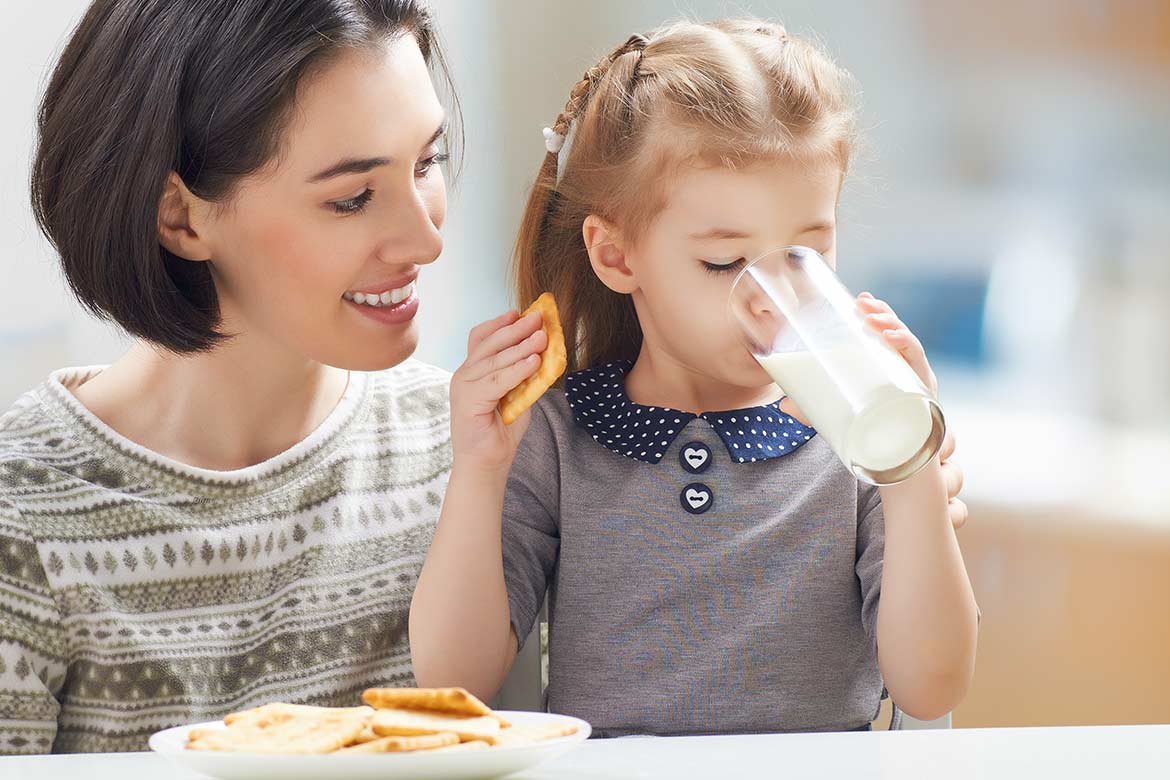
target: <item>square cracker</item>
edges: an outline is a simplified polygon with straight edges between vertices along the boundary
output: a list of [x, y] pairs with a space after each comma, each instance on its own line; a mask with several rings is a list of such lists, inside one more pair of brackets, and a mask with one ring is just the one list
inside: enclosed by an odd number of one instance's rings
[[412, 688], [371, 688], [363, 692], [362, 699], [370, 706], [379, 709], [392, 709], [419, 710], [469, 716], [491, 716], [500, 722], [501, 727], [506, 728], [510, 725], [506, 719], [495, 713], [479, 699], [463, 687], [426, 689]]
[[222, 730], [198, 733], [188, 744], [188, 749], [213, 751], [306, 754], [332, 752], [354, 743], [366, 727], [367, 713], [350, 711], [325, 714], [298, 714], [276, 722], [265, 721], [263, 725], [238, 721]]
[[533, 744], [574, 734], [579, 729], [576, 725], [569, 723], [548, 723], [543, 724], [514, 727], [500, 731], [497, 735], [487, 740], [497, 747], [507, 747]]
[[563, 331], [554, 298], [551, 293], [545, 292], [537, 298], [524, 314], [539, 310], [542, 317], [542, 326], [548, 337], [548, 345], [541, 355], [541, 365], [537, 372], [508, 392], [500, 402], [500, 413], [505, 424], [511, 424], [527, 409], [535, 403], [557, 380], [567, 367], [567, 355]]
[[366, 706], [348, 707], [325, 707], [277, 702], [267, 704], [247, 710], [230, 713], [222, 719], [227, 726], [241, 725], [266, 726], [295, 718], [312, 717], [323, 717], [372, 714], [372, 709]]
[[365, 703], [377, 709], [393, 709], [420, 710], [470, 716], [491, 715], [491, 709], [479, 699], [463, 688], [441, 688], [429, 689], [407, 688], [371, 688], [363, 692], [362, 698]]
[[440, 748], [447, 748], [459, 745], [460, 739], [456, 734], [449, 732], [443, 732], [434, 734], [415, 736], [386, 736], [352, 746], [342, 748], [336, 752], [340, 754], [358, 754], [433, 751]]
[[383, 736], [412, 736], [448, 732], [455, 732], [462, 741], [484, 740], [489, 741], [501, 732], [500, 722], [491, 716], [468, 717], [443, 713], [434, 713], [408, 710], [388, 709], [380, 709], [375, 711], [371, 721], [373, 732]]

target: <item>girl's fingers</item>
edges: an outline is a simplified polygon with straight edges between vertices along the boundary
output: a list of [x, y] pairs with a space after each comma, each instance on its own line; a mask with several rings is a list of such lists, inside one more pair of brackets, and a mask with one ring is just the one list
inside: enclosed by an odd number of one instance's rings
[[467, 360], [467, 365], [473, 365], [487, 359], [491, 356], [521, 342], [541, 327], [541, 318], [539, 313], [534, 312], [520, 318], [489, 333], [483, 338], [474, 350], [470, 351]]
[[548, 335], [540, 328], [518, 343], [489, 356], [468, 368], [467, 375], [468, 381], [476, 381], [486, 376], [516, 363], [532, 355], [537, 355], [548, 346]]
[[891, 312], [881, 312], [879, 313], [870, 313], [866, 315], [865, 319], [868, 324], [876, 330], [901, 329], [906, 329], [907, 327], [896, 315]]
[[953, 455], [956, 448], [956, 438], [952, 428], [948, 427], [944, 436], [944, 439], [940, 447], [940, 460], [944, 465]]
[[937, 380], [926, 356], [924, 348], [919, 340], [907, 329], [884, 331], [883, 337], [887, 343], [899, 353], [933, 394], [937, 394]]
[[469, 356], [483, 340], [490, 334], [514, 322], [519, 319], [519, 313], [513, 309], [493, 319], [479, 324], [470, 331], [467, 349]]
[[953, 500], [957, 498], [961, 491], [964, 483], [964, 474], [961, 468], [956, 464], [952, 462], [948, 462], [941, 465], [941, 470], [943, 475], [947, 493], [948, 500]]
[[495, 408], [506, 393], [533, 374], [539, 369], [541, 362], [538, 355], [531, 355], [517, 362], [486, 375], [483, 379], [475, 383], [480, 393], [480, 411], [489, 411]]
[[886, 302], [873, 296], [867, 292], [863, 292], [858, 297], [857, 302], [859, 307], [867, 311], [876, 312], [894, 313], [892, 307]]
[[966, 504], [961, 500], [956, 498], [950, 501], [948, 505], [948, 513], [952, 526], [956, 530], [961, 529], [967, 522], [969, 518], [969, 510]]

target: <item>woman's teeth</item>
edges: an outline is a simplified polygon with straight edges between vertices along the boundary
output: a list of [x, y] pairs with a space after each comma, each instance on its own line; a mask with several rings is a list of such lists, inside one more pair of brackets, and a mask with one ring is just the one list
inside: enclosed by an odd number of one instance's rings
[[384, 291], [380, 293], [347, 292], [343, 295], [343, 299], [360, 304], [376, 307], [396, 305], [409, 298], [414, 293], [415, 283], [412, 282], [403, 287]]

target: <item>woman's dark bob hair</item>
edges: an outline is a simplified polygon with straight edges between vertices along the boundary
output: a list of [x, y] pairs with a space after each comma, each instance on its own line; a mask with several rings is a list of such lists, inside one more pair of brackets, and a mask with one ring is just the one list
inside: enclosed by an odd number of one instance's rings
[[169, 174], [175, 171], [192, 193], [207, 201], [227, 200], [239, 180], [275, 158], [301, 79], [344, 50], [376, 45], [401, 35], [413, 35], [451, 103], [453, 135], [459, 138], [458, 106], [428, 7], [414, 0], [95, 0], [73, 33], [52, 74], [38, 112], [38, 137], [31, 177], [31, 199], [37, 222], [58, 251], [66, 279], [81, 302], [99, 317], [115, 321], [131, 334], [178, 354], [207, 351], [223, 340], [218, 301], [208, 264], [178, 259], [158, 243], [158, 206]]

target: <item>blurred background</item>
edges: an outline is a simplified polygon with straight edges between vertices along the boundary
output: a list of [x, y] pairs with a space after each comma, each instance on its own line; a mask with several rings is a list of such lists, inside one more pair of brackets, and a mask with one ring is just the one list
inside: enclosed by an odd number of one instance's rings
[[[754, 2], [570, 2], [438, 0], [435, 4], [462, 100], [467, 127], [466, 164], [447, 223], [445, 256], [424, 274], [421, 359], [453, 369], [461, 362], [467, 329], [509, 306], [503, 275], [523, 200], [544, 150], [540, 128], [552, 122], [580, 74], [627, 36], [680, 16], [702, 19], [747, 14], [781, 20], [792, 33], [814, 36], [861, 82], [865, 148], [841, 199], [839, 263], [847, 285], [887, 298], [926, 344], [940, 380], [943, 405], [958, 438], [972, 520], [959, 536], [983, 612], [979, 665], [973, 691], [953, 717], [956, 727], [1170, 722], [1170, 127], [1170, 0], [902, 0]], [[35, 106], [52, 61], [87, 4], [82, 0], [30, 3], [2, 0], [9, 30], [18, 30], [1, 49], [0, 178], [0, 409], [60, 366], [110, 362], [126, 345], [114, 330], [87, 317], [69, 296], [28, 208], [27, 185]]]

